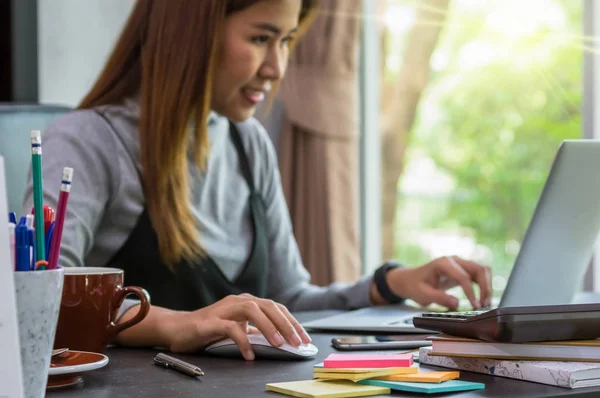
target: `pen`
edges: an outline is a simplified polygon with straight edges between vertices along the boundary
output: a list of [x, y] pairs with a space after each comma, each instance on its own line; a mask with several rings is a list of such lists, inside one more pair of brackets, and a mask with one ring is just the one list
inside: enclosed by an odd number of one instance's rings
[[27, 235], [28, 243], [30, 247], [30, 270], [33, 270], [34, 268], [36, 252], [35, 245], [35, 235], [34, 226], [35, 216], [31, 214], [25, 215], [26, 219], [25, 224], [27, 228]]
[[48, 258], [49, 260], [50, 254], [50, 250], [53, 238], [53, 234], [55, 223], [53, 220], [50, 224], [50, 225], [46, 234], [46, 243], [45, 241], [46, 247], [46, 258]]
[[27, 227], [23, 224], [18, 224], [15, 229], [15, 241], [16, 265], [16, 271], [30, 271], [30, 246], [28, 238]]
[[47, 205], [44, 205], [44, 231], [47, 236], [47, 234], [51, 224], [54, 220], [54, 218], [55, 212], [53, 208]]
[[15, 225], [17, 224], [16, 213], [14, 212], [9, 212], [9, 222], [14, 223]]
[[36, 242], [34, 230], [33, 228], [27, 228], [27, 232], [28, 240], [30, 247], [30, 270], [34, 270], [36, 269], [35, 265], [36, 261], [35, 259], [36, 247]]
[[45, 238], [43, 202], [42, 169], [42, 157], [41, 134], [40, 130], [31, 130], [31, 137], [32, 165], [33, 193], [33, 198], [35, 213], [35, 226], [36, 248], [36, 260], [45, 260]]
[[33, 229], [34, 227], [35, 218], [34, 215], [29, 214], [27, 215], [26, 216], [26, 220], [25, 225], [29, 228]]
[[171, 368], [192, 377], [200, 376], [204, 375], [203, 371], [198, 367], [194, 365], [181, 360], [162, 353], [158, 353], [154, 359], [154, 363], [163, 367], [167, 368]]

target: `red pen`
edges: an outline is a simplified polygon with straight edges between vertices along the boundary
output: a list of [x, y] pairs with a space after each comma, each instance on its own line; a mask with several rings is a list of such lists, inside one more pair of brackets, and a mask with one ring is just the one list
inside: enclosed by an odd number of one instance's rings
[[48, 231], [51, 224], [54, 220], [55, 216], [55, 212], [53, 208], [47, 205], [44, 205], [44, 223], [45, 233], [47, 234]]
[[[55, 212], [53, 208], [47, 205], [43, 206], [44, 215], [43, 213], [44, 221], [44, 230], [45, 234], [47, 233], [51, 223], [55, 220]], [[35, 215], [35, 210], [32, 206], [30, 214]]]
[[48, 270], [57, 268], [58, 257], [60, 252], [60, 246], [65, 217], [66, 215], [67, 205], [73, 174], [73, 169], [68, 167], [63, 168], [63, 173], [60, 191], [56, 213], [56, 217], [48, 261]]

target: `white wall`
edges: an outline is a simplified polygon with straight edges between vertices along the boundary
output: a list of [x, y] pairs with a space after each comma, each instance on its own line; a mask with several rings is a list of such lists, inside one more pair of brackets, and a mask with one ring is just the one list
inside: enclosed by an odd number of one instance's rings
[[134, 4], [134, 0], [38, 0], [38, 57], [39, 103], [54, 103], [75, 106], [91, 86], [104, 63], [126, 20]]

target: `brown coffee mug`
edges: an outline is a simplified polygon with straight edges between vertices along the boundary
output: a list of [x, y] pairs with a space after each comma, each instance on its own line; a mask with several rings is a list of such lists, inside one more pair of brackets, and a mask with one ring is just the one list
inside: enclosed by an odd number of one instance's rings
[[[56, 348], [67, 348], [75, 350], [100, 353], [104, 353], [108, 344], [113, 340], [118, 333], [142, 321], [148, 313], [150, 306], [148, 293], [141, 287], [128, 286], [124, 287], [124, 273], [122, 269], [98, 267], [66, 267], [64, 271], [64, 283], [54, 346]], [[120, 308], [125, 298], [131, 294], [136, 295], [140, 301], [139, 309], [136, 315], [127, 321], [119, 324], [115, 323]]]

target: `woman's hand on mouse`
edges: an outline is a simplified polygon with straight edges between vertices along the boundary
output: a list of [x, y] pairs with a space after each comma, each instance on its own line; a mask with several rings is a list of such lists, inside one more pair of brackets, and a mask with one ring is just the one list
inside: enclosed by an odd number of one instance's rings
[[[284, 306], [271, 300], [258, 298], [248, 294], [228, 296], [214, 304], [192, 312], [182, 312], [174, 313], [170, 318], [172, 332], [169, 347], [170, 351], [183, 353], [196, 351], [220, 339], [229, 337], [238, 345], [242, 354], [246, 360], [254, 360], [254, 354], [247, 335], [258, 332], [262, 333], [272, 346], [279, 346], [286, 342], [294, 346], [310, 343], [311, 339], [301, 325]], [[255, 327], [249, 326], [250, 321]]]

